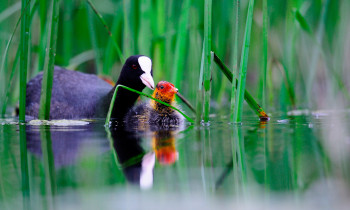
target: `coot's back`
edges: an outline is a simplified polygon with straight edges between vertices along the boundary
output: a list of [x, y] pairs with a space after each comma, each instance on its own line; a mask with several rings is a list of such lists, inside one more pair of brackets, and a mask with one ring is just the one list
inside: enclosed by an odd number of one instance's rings
[[[80, 72], [68, 70], [55, 66], [54, 72], [52, 92], [50, 112], [50, 119], [70, 119], [100, 117], [105, 117], [108, 110], [108, 101], [106, 101], [106, 97], [113, 87], [109, 84], [95, 75], [82, 73]], [[41, 72], [27, 83], [26, 108], [26, 115], [32, 116], [36, 118], [38, 117], [40, 102], [40, 98], [41, 86], [43, 74]]]

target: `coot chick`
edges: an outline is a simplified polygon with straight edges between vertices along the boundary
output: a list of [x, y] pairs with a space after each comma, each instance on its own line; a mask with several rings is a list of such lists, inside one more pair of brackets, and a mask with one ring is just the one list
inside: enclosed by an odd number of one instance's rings
[[[152, 62], [150, 58], [142, 55], [136, 55], [128, 58], [125, 63], [122, 69], [118, 80], [114, 87], [109, 84], [95, 75], [67, 70], [60, 67], [55, 67], [54, 71], [52, 93], [50, 112], [50, 119], [73, 119], [106, 117], [114, 91], [117, 85], [123, 85], [141, 91], [146, 87], [154, 89]], [[41, 73], [27, 83], [26, 106], [26, 115], [37, 118], [39, 111], [41, 86], [43, 74]], [[119, 87], [111, 117], [113, 119], [121, 121], [129, 110], [132, 108], [139, 95]]]
[[[175, 110], [154, 100], [151, 100], [147, 103], [143, 103], [135, 107], [129, 111], [125, 118], [125, 122], [126, 126], [143, 130], [150, 125], [152, 131], [159, 130], [169, 130], [169, 128], [176, 127], [180, 125], [184, 121], [184, 117]], [[178, 89], [174, 87], [174, 85], [169, 82], [165, 81], [160, 81], [157, 85], [152, 95], [153, 97], [169, 104], [176, 107], [175, 96], [178, 91]]]

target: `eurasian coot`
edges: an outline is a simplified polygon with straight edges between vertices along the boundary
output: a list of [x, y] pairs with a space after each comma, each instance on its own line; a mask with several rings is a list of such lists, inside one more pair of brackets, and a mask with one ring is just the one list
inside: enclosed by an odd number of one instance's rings
[[[152, 68], [152, 62], [150, 58], [142, 55], [136, 55], [128, 58], [125, 63], [122, 69], [118, 80], [114, 88], [109, 84], [95, 75], [67, 70], [60, 67], [55, 67], [54, 72], [50, 113], [50, 119], [73, 119], [106, 117], [112, 96], [116, 86], [120, 84], [141, 91], [146, 87], [154, 89], [153, 73]], [[32, 116], [37, 118], [40, 104], [40, 96], [42, 79], [43, 75], [41, 73], [27, 83], [26, 108], [26, 115]], [[128, 111], [134, 104], [139, 95], [124, 89], [120, 88], [117, 94], [111, 117], [113, 119], [122, 120]]]
[[[176, 111], [171, 108], [151, 99], [148, 103], [143, 103], [134, 107], [129, 111], [124, 120], [127, 126], [143, 130], [146, 126], [150, 125], [152, 130], [167, 130], [172, 127], [180, 125], [183, 121], [184, 117]], [[169, 82], [164, 81], [160, 81], [157, 85], [153, 93], [153, 97], [169, 104], [175, 107], [175, 96], [178, 91], [178, 89], [174, 87], [174, 85]]]

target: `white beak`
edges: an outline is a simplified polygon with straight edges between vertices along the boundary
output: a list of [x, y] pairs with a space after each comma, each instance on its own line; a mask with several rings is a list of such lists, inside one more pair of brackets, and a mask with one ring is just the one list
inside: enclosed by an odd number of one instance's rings
[[144, 84], [149, 88], [153, 90], [154, 88], [154, 81], [152, 76], [150, 75], [152, 74], [146, 73], [145, 73], [141, 75], [140, 78], [143, 83]]

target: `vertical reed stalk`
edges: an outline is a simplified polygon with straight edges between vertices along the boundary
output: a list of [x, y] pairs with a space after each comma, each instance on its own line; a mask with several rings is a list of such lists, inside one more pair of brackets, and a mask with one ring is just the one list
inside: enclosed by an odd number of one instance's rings
[[204, 122], [208, 123], [209, 119], [210, 105], [211, 77], [211, 51], [212, 29], [212, 0], [205, 0], [204, 13], [204, 70], [203, 74], [204, 96]]
[[113, 47], [113, 42], [117, 42], [115, 41], [120, 40], [122, 33], [122, 28], [123, 16], [119, 8], [119, 10], [116, 11], [116, 14], [113, 21], [112, 30], [111, 28], [112, 32], [110, 33], [116, 34], [116, 37], [115, 37], [117, 40], [112, 40], [112, 38], [109, 39], [104, 53], [103, 70], [102, 74], [105, 75], [111, 75], [111, 71], [114, 63], [115, 63], [116, 59], [116, 50], [114, 46]]
[[172, 76], [174, 83], [175, 87], [181, 88], [181, 79], [182, 81], [184, 75], [183, 74], [184, 66], [186, 59], [185, 59], [187, 55], [186, 46], [188, 35], [188, 30], [187, 28], [189, 20], [189, 14], [191, 2], [191, 0], [186, 0], [183, 4], [183, 6], [179, 23], [178, 22], [178, 27], [176, 45], [174, 59], [173, 63]]
[[47, 10], [49, 1], [45, 0], [39, 0], [39, 10], [40, 28], [39, 50], [38, 54], [39, 54], [38, 58], [38, 62], [37, 67], [35, 70], [34, 74], [38, 73], [39, 71], [44, 69], [45, 59], [47, 39], [48, 39], [48, 31], [46, 26], [47, 20]]
[[87, 0], [88, 3], [93, 10], [94, 12], [97, 16], [100, 21], [101, 22], [108, 33], [110, 37], [110, 38], [113, 42], [113, 44], [122, 63], [126, 62], [125, 61], [125, 59], [115, 38], [111, 32], [107, 24], [100, 13], [97, 10], [90, 0]]
[[90, 6], [86, 5], [87, 12], [88, 18], [88, 25], [90, 38], [92, 46], [95, 56], [95, 62], [96, 72], [97, 74], [101, 74], [102, 72], [102, 64], [100, 59], [101, 57], [99, 49], [97, 40], [97, 36], [95, 32], [96, 31], [94, 21], [93, 15], [93, 11], [88, 8]]
[[26, 96], [26, 84], [27, 78], [28, 64], [28, 60], [29, 32], [29, 28], [30, 23], [29, 19], [30, 11], [30, 0], [22, 0], [22, 4], [21, 15], [22, 18], [21, 23], [21, 42], [20, 69], [20, 89], [19, 120], [21, 122], [25, 122], [25, 116]]
[[72, 17], [74, 6], [74, 1], [70, 0], [64, 0], [63, 3], [64, 8], [63, 13], [63, 20], [64, 20], [62, 24], [63, 26], [63, 61], [66, 66], [68, 66], [70, 62], [70, 58], [72, 57], [72, 46], [73, 26], [73, 22]]
[[166, 21], [165, 1], [163, 0], [156, 0], [155, 5], [156, 10], [156, 14], [157, 14], [152, 26], [153, 30], [155, 33], [155, 38], [153, 48], [153, 65], [154, 69], [158, 71], [154, 76], [155, 81], [157, 81], [161, 78], [163, 77], [164, 71], [160, 71], [165, 68], [164, 67], [164, 62], [163, 62], [165, 54], [165, 40], [160, 36], [164, 36], [164, 34], [166, 30], [166, 24], [165, 19]]
[[199, 125], [201, 121], [203, 110], [203, 81], [204, 63], [204, 40], [203, 42], [202, 54], [201, 63], [199, 77], [199, 81], [198, 86], [196, 98], [196, 124]]
[[[12, 33], [6, 45], [2, 59], [0, 69], [0, 76], [1, 74], [2, 78], [5, 78], [6, 74], [5, 70], [7, 66], [7, 58], [9, 50], [10, 45], [11, 45], [13, 38], [21, 20], [22, 15], [18, 20]], [[3, 118], [6, 112], [6, 111], [8, 90], [3, 92], [2, 98], [0, 98], [3, 102], [2, 107], [2, 115], [1, 115]], [[20, 52], [21, 52], [19, 47], [16, 55], [16, 60], [18, 60], [18, 56], [22, 54], [17, 53]], [[2, 82], [4, 86], [5, 88], [5, 81]], [[11, 74], [12, 76], [12, 72], [13, 72], [12, 70]], [[28, 3], [27, 6], [29, 5]], [[10, 80], [11, 82], [11, 79]]]
[[308, 102], [311, 103], [311, 96], [314, 79], [316, 74], [317, 66], [320, 54], [320, 50], [319, 46], [321, 46], [321, 42], [322, 42], [325, 31], [325, 22], [327, 18], [330, 1], [331, 0], [326, 0], [322, 9], [321, 16], [318, 27], [316, 35], [316, 40], [317, 44], [313, 48], [309, 74], [307, 84], [307, 90], [306, 88]]
[[2, 108], [1, 117], [5, 117], [6, 112], [7, 108], [7, 104], [10, 93], [10, 89], [12, 85], [15, 72], [19, 58], [20, 52], [18, 49], [16, 56], [15, 60], [14, 60], [10, 76], [8, 82], [8, 84], [4, 92], [3, 97], [3, 101]]
[[[233, 50], [234, 48], [233, 55], [233, 69], [232, 74], [234, 75], [238, 75], [238, 49], [239, 41], [238, 43], [239, 37], [239, 25], [240, 5], [240, 0], [234, 0], [234, 8], [235, 16], [234, 20], [235, 25], [234, 42]], [[236, 92], [237, 84], [236, 79], [233, 78], [232, 80], [231, 93], [231, 112], [230, 116], [231, 118], [231, 122], [234, 122], [234, 113], [236, 102]]]
[[268, 15], [267, 4], [267, 0], [263, 0], [263, 38], [262, 57], [262, 65], [260, 73], [260, 79], [261, 83], [260, 87], [261, 91], [262, 106], [265, 107], [266, 107], [266, 86], [267, 70], [268, 50]]
[[242, 122], [243, 107], [245, 88], [246, 81], [247, 67], [249, 54], [250, 40], [252, 24], [254, 5], [254, 0], [250, 0], [249, 3], [247, 17], [245, 32], [241, 56], [240, 69], [240, 74], [238, 84], [237, 97], [234, 115], [235, 121], [236, 122]]
[[45, 59], [44, 71], [42, 83], [40, 102], [39, 119], [43, 119], [48, 120], [50, 115], [50, 106], [53, 80], [54, 66], [56, 52], [57, 34], [58, 30], [59, 12], [59, 7], [58, 0], [52, 0], [51, 7], [49, 11], [50, 22], [49, 33], [49, 37], [47, 45], [49, 47], [46, 54]]

